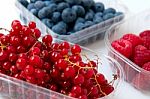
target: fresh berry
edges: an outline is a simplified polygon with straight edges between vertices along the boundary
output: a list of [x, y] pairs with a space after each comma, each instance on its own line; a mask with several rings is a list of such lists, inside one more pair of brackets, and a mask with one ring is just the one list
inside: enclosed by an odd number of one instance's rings
[[82, 5], [83, 5], [85, 9], [89, 9], [93, 6], [94, 6], [95, 3], [94, 0], [82, 0]]
[[126, 34], [121, 38], [127, 40], [132, 43], [133, 48], [138, 45], [141, 45], [142, 43], [142, 41], [140, 37], [134, 34]]
[[45, 19], [42, 19], [42, 22], [47, 26], [50, 28], [52, 28], [54, 26], [54, 22], [51, 20], [47, 18], [43, 18]]
[[65, 2], [62, 2], [58, 4], [57, 9], [60, 13], [61, 12], [66, 8], [69, 8], [70, 5], [69, 4]]
[[113, 41], [111, 45], [112, 45], [112, 47], [123, 55], [128, 58], [132, 55], [132, 45], [129, 41], [122, 39], [118, 39], [120, 40]]
[[115, 14], [116, 12], [117, 11], [113, 8], [108, 8], [104, 10], [103, 13], [105, 14], [110, 13]]
[[145, 63], [142, 67], [144, 69], [148, 71], [150, 71], [150, 62]]
[[103, 20], [107, 20], [113, 18], [114, 16], [114, 14], [110, 13], [108, 13], [103, 16]]
[[63, 10], [62, 15], [63, 16], [61, 16], [64, 22], [69, 23], [75, 21], [77, 17], [77, 13], [72, 9], [71, 8], [67, 8]]
[[144, 36], [143, 38], [142, 36], [143, 45], [149, 49], [150, 49], [150, 36]]
[[150, 60], [150, 50], [147, 50], [147, 48], [141, 45], [137, 45], [139, 46], [136, 46], [133, 54], [134, 54], [133, 58], [134, 56], [133, 62], [141, 67], [145, 64], [143, 63], [149, 62]]
[[75, 5], [71, 8], [75, 11], [76, 11], [77, 16], [84, 16], [85, 14], [85, 10], [82, 6], [78, 5]]
[[52, 18], [51, 16], [52, 21], [56, 23], [60, 21], [61, 19], [61, 13], [59, 12], [55, 12], [52, 14]]
[[99, 2], [100, 3], [95, 3], [94, 8], [95, 12], [103, 12], [105, 8], [104, 4]]
[[30, 22], [29, 22], [28, 26], [29, 24], [29, 28], [33, 29], [36, 28], [36, 23], [32, 21]]
[[142, 38], [144, 37], [147, 36], [145, 37], [150, 37], [150, 30], [146, 30], [142, 32], [138, 35]]

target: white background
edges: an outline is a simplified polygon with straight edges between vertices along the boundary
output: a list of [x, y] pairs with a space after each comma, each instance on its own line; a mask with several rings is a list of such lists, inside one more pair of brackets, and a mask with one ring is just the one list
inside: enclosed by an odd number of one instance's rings
[[[15, 19], [19, 19], [18, 15], [15, 8], [14, 1], [16, 0], [0, 0], [1, 1], [0, 6], [0, 27], [1, 27], [9, 28], [10, 27], [10, 23]], [[150, 94], [149, 96], [139, 92], [133, 88], [129, 85], [125, 83], [122, 83], [124, 84], [120, 87], [118, 95], [113, 98], [114, 99], [150, 99]], [[133, 14], [134, 14], [142, 11], [148, 8], [150, 8], [150, 0], [122, 0], [122, 3], [128, 8], [132, 15]], [[106, 52], [105, 48], [104, 41], [100, 40], [102, 41], [98, 41], [93, 44], [92, 44], [85, 46], [93, 50], [98, 51], [102, 50], [102, 51]]]

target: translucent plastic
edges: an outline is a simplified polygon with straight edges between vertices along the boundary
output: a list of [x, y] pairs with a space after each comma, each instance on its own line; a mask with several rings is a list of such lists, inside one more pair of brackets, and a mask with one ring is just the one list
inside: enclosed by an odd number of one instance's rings
[[[0, 74], [0, 96], [4, 97], [4, 99], [74, 99], [72, 98], [67, 96], [50, 90], [44, 88], [31, 84], [27, 83], [27, 82], [16, 79], [2, 74]], [[106, 56], [100, 52], [96, 53], [88, 49], [82, 47], [82, 54], [86, 54], [86, 55], [90, 60], [97, 59], [98, 56], [100, 60], [100, 62], [98, 66], [98, 71], [99, 73], [103, 73], [106, 78], [108, 81], [109, 82], [113, 80], [113, 75], [117, 75], [117, 81], [116, 79], [113, 85], [115, 89], [112, 93], [107, 96], [106, 96], [101, 99], [111, 99], [116, 93], [117, 89], [121, 83], [124, 78], [124, 75], [121, 67], [118, 62], [117, 62], [113, 59], [108, 56]], [[63, 42], [59, 40], [58, 40], [54, 40], [54, 42]], [[87, 61], [87, 59], [83, 57], [83, 61]]]
[[120, 15], [105, 21], [98, 24], [92, 26], [88, 28], [82, 30], [78, 32], [68, 35], [60, 35], [56, 33], [55, 33], [50, 29], [36, 17], [21, 4], [16, 0], [16, 5], [19, 11], [20, 16], [23, 21], [25, 24], [29, 22], [30, 21], [34, 21], [36, 22], [38, 27], [45, 33], [49, 33], [54, 37], [59, 39], [66, 40], [73, 43], [77, 43], [81, 45], [84, 45], [94, 42], [99, 39], [103, 39], [104, 37], [105, 32], [111, 25], [120, 21], [124, 18], [124, 16], [128, 11], [128, 10], [124, 5], [119, 2], [119, 0], [94, 0], [97, 2], [103, 2], [106, 8], [111, 7], [115, 8], [117, 12], [118, 11], [125, 13], [121, 15]]
[[150, 72], [147, 71], [141, 68], [131, 61], [119, 53], [114, 49], [112, 48], [111, 43], [111, 42], [120, 38], [125, 34], [129, 33], [133, 33], [137, 35], [141, 32], [145, 30], [146, 30], [150, 29], [150, 15], [149, 10], [144, 12], [143, 12], [131, 17], [131, 18], [125, 20], [125, 21], [117, 23], [117, 24], [113, 26], [106, 32], [105, 41], [108, 49], [109, 55], [115, 59], [120, 63], [124, 70], [125, 74], [125, 80], [131, 84], [133, 86], [143, 92], [147, 92], [150, 93]]

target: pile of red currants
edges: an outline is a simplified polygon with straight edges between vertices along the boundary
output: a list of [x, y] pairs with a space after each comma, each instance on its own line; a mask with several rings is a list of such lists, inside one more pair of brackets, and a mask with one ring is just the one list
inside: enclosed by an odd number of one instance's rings
[[99, 73], [98, 72], [97, 70], [98, 62], [91, 60], [85, 55], [87, 61], [85, 63], [82, 58], [83, 57], [81, 52], [82, 48], [78, 45], [76, 44], [72, 45], [66, 41], [60, 42], [61, 43], [55, 42], [53, 42], [53, 39], [51, 35], [47, 35], [43, 36], [40, 40], [41, 34], [40, 30], [36, 27], [36, 23], [34, 22], [29, 22], [28, 26], [24, 25], [21, 24], [18, 20], [14, 20], [11, 25], [12, 29], [10, 31], [5, 29], [1, 28], [0, 29], [8, 32], [8, 34], [4, 35], [4, 33], [0, 33], [0, 72], [9, 76], [43, 87], [64, 94], [68, 96], [73, 97], [80, 99], [94, 99], [102, 97], [107, 95], [111, 93], [114, 89], [114, 88], [111, 82], [112, 82], [116, 79], [113, 79], [113, 81], [109, 82], [106, 79], [103, 74]]

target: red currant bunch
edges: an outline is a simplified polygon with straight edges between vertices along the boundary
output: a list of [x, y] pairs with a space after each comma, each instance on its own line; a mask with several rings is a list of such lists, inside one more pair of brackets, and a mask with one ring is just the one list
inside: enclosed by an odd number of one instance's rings
[[[66, 41], [62, 42], [53, 42], [53, 39], [51, 35], [46, 35], [40, 40], [41, 33], [39, 29], [36, 27], [36, 23], [35, 22], [31, 22], [27, 25], [22, 25], [18, 20], [14, 20], [11, 25], [12, 29], [10, 31], [5, 29], [5, 30], [9, 32], [7, 35], [0, 35], [0, 69], [1, 73], [5, 74], [30, 83], [47, 88], [48, 89], [76, 98], [81, 99], [94, 99], [102, 97], [107, 95], [111, 93], [114, 89], [113, 85], [109, 82], [107, 80], [104, 76], [103, 74], [97, 72], [98, 63], [93, 60], [90, 60], [86, 55], [82, 55], [82, 49], [78, 44], [72, 45]], [[83, 61], [83, 56], [87, 61]]]

